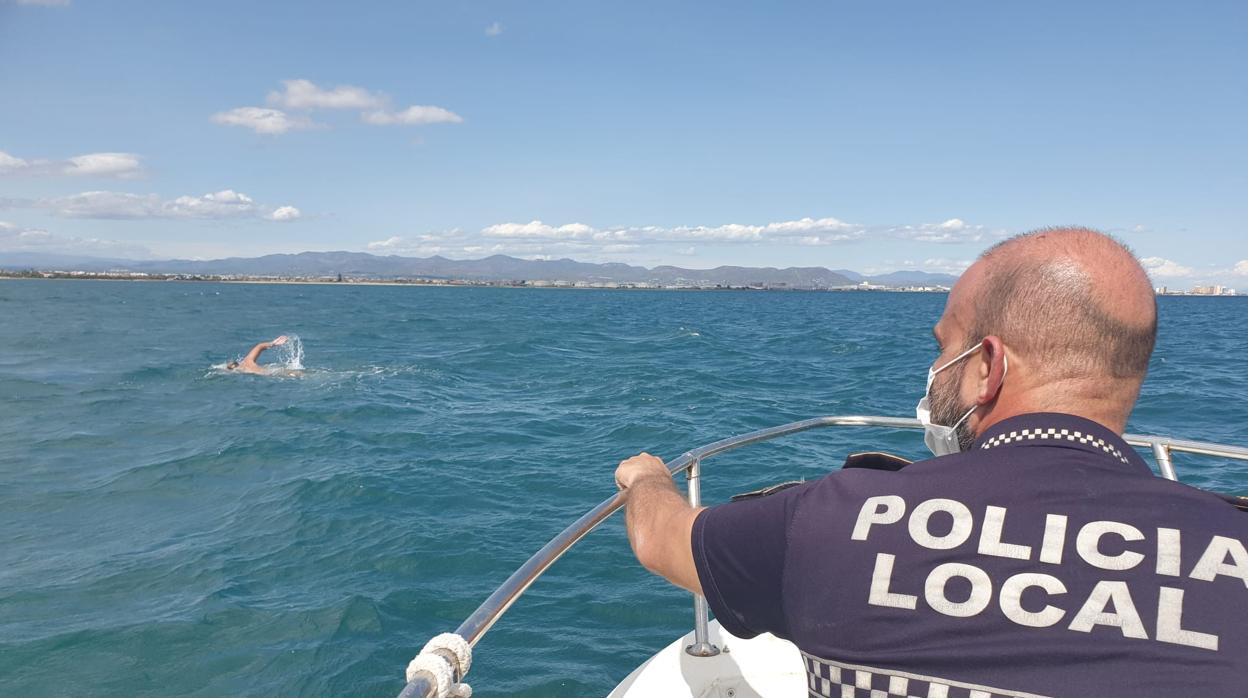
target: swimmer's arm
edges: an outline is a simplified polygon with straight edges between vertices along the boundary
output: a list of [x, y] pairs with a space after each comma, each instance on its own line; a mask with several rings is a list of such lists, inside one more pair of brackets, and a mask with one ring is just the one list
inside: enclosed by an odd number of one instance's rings
[[630, 543], [639, 562], [650, 571], [687, 590], [700, 594], [702, 590], [693, 557], [691, 544], [693, 523], [701, 509], [692, 507], [678, 491], [662, 459], [644, 453], [621, 462], [616, 472], [616, 482], [624, 491], [626, 498], [626, 526]]
[[249, 362], [254, 363], [263, 351], [276, 346], [280, 346], [286, 343], [289, 338], [285, 335], [281, 335], [273, 340], [256, 344], [249, 352], [243, 360], [244, 363]]
[[273, 342], [262, 342], [257, 344], [251, 349], [243, 360], [243, 363], [255, 363], [262, 352], [274, 346]]

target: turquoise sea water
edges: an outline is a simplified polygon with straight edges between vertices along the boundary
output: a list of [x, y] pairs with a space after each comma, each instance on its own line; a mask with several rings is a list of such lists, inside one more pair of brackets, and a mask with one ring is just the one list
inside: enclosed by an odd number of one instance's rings
[[[811, 416], [858, 413], [912, 416], [934, 351], [929, 329], [945, 300], [936, 294], [546, 291], [511, 289], [236, 285], [73, 281], [0, 281], [0, 696], [393, 696], [402, 688], [402, 668], [429, 636], [455, 627], [523, 560], [579, 514], [611, 494], [614, 464], [642, 448], [666, 457], [725, 436]], [[618, 520], [611, 520], [540, 579], [479, 645], [470, 679], [478, 696], [602, 696], [641, 661], [690, 627], [690, 599], [635, 564]], [[1248, 445], [1248, 298], [1162, 298], [1159, 346], [1130, 430]], [[780, 480], [818, 477], [851, 451], [868, 447], [921, 456], [919, 435], [826, 429], [720, 456], [705, 465], [707, 501]], [[299, 334], [305, 351], [303, 378], [227, 375], [212, 367], [279, 333]], [[1179, 457], [1180, 478], [1201, 486], [1248, 493], [1248, 465]]]

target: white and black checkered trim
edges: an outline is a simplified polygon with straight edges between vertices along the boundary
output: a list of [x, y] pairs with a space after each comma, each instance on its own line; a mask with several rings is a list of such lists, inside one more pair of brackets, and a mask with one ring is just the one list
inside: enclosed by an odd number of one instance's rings
[[1015, 442], [1019, 442], [1039, 439], [1044, 440], [1065, 440], [1095, 447], [1116, 458], [1124, 464], [1130, 463], [1127, 458], [1115, 445], [1109, 443], [1098, 437], [1077, 430], [1050, 428], [1033, 428], [1000, 433], [990, 438], [981, 445], [982, 450]]
[[810, 698], [1045, 698], [1035, 694], [1011, 691], [914, 674], [830, 661], [802, 652], [808, 676], [808, 694]]

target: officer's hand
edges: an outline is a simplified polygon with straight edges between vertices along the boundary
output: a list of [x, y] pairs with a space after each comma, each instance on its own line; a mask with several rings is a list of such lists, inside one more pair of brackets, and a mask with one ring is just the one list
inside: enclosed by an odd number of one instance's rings
[[620, 463], [615, 473], [615, 479], [617, 486], [622, 490], [626, 490], [636, 482], [641, 479], [649, 477], [659, 477], [670, 480], [670, 474], [663, 461], [659, 458], [643, 452]]

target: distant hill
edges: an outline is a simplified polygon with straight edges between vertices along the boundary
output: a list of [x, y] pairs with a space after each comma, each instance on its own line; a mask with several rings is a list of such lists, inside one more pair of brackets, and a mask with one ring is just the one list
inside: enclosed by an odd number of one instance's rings
[[959, 278], [955, 275], [927, 272], [916, 270], [904, 270], [878, 275], [864, 275], [850, 270], [838, 269], [833, 271], [842, 275], [857, 283], [864, 281], [874, 285], [893, 286], [940, 286], [951, 287]]
[[115, 271], [201, 275], [292, 276], [336, 276], [383, 279], [406, 278], [461, 279], [479, 281], [504, 281], [529, 280], [700, 285], [789, 287], [806, 289], [850, 286], [865, 282], [885, 286], [936, 285], [951, 286], [957, 277], [916, 271], [902, 271], [870, 277], [846, 270], [833, 271], [822, 267], [763, 268], [724, 266], [708, 269], [689, 269], [664, 265], [651, 269], [619, 263], [593, 264], [568, 259], [550, 260], [524, 260], [500, 254], [476, 260], [453, 260], [438, 256], [423, 258], [341, 251], [332, 251], [209, 260], [128, 260], [23, 252], [0, 252], [0, 268], [13, 270], [30, 269], [100, 272]]

